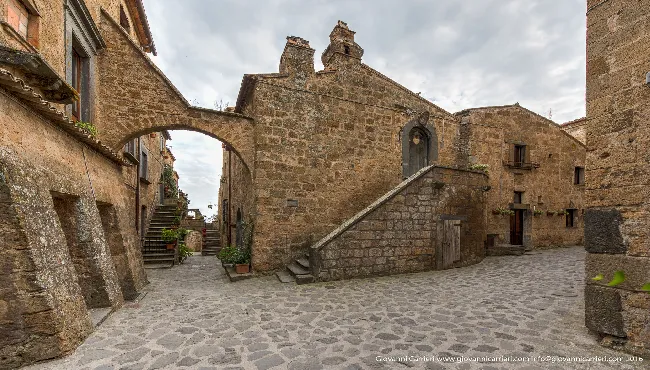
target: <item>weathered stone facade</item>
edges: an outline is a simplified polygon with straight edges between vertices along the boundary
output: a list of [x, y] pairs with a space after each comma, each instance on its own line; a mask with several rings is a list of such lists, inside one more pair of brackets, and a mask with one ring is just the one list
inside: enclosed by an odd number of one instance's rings
[[[229, 176], [224, 155], [223, 180], [220, 192], [220, 211], [223, 216], [224, 187], [228, 184], [248, 184], [249, 176], [253, 184], [228, 201], [231, 214], [242, 204], [254, 205], [253, 217], [255, 225], [253, 256], [253, 268], [258, 271], [276, 270], [303, 253], [313, 244], [397, 185], [418, 167], [409, 156], [410, 135], [414, 129], [428, 146], [422, 153], [426, 159], [423, 163], [464, 168], [477, 164], [489, 164], [491, 190], [487, 203], [488, 209], [511, 207], [515, 190], [525, 192], [525, 242], [518, 243], [531, 247], [580, 244], [582, 240], [582, 194], [584, 186], [573, 184], [575, 166], [584, 166], [584, 146], [562, 131], [556, 124], [518, 106], [473, 110], [452, 114], [438, 107], [361, 62], [363, 51], [354, 41], [354, 32], [341, 21], [330, 34], [330, 44], [321, 57], [326, 69], [314, 71], [314, 51], [306, 40], [290, 36], [280, 59], [279, 73], [244, 76], [235, 111], [254, 118], [255, 161], [245, 167], [252, 172], [234, 172]], [[529, 152], [542, 166], [532, 169], [510, 168], [505, 150], [516, 140], [529, 145]], [[488, 215], [488, 232], [494, 235], [495, 243], [509, 243], [510, 222], [508, 217]], [[567, 229], [565, 216], [533, 216], [536, 209], [559, 211], [572, 208], [574, 224]], [[418, 115], [428, 117], [423, 124], [418, 124]], [[233, 165], [241, 160], [234, 158]]]
[[417, 272], [465, 266], [479, 262], [484, 258], [485, 208], [487, 185], [487, 174], [432, 166], [422, 170], [365, 209], [310, 248], [310, 263], [314, 276], [319, 280], [324, 281]]
[[[587, 154], [585, 234], [585, 248], [589, 252], [586, 262], [586, 323], [588, 328], [606, 338], [603, 343], [619, 345], [632, 352], [650, 354], [650, 295], [640, 291], [642, 285], [650, 282], [650, 248], [648, 242], [648, 225], [650, 217], [648, 190], [648, 154], [650, 127], [647, 120], [650, 115], [650, 87], [646, 83], [646, 76], [650, 69], [650, 38], [649, 17], [650, 1], [609, 0], [605, 1], [587, 0], [587, 118], [586, 130]], [[615, 287], [607, 286], [615, 271], [625, 271], [626, 281]], [[605, 278], [598, 282], [591, 279], [601, 273]]]
[[[123, 9], [133, 9], [125, 14], [131, 26], [130, 36], [139, 41], [149, 32], [143, 12], [133, 10], [140, 2], [136, 0], [116, 1], [26, 1], [34, 6], [30, 10], [28, 40], [24, 39], [8, 24], [3, 23], [0, 35], [0, 190], [2, 240], [0, 274], [0, 368], [13, 368], [28, 363], [60, 356], [73, 350], [94, 328], [88, 311], [95, 308], [119, 308], [125, 300], [134, 299], [147, 282], [140, 250], [140, 232], [148, 217], [145, 212], [143, 223], [138, 204], [153, 208], [158, 199], [158, 182], [162, 168], [161, 133], [140, 137], [132, 157], [141, 164], [139, 168], [117, 153], [122, 147], [108, 147], [97, 140], [109, 132], [110, 124], [96, 112], [110, 110], [95, 94], [102, 78], [108, 78], [95, 62], [97, 57], [91, 49], [102, 44], [95, 22], [100, 22], [100, 14], [118, 19]], [[73, 32], [89, 32], [88, 38], [96, 44], [78, 46], [88, 52], [88, 69], [83, 72], [90, 90], [75, 96], [93, 102], [83, 107], [89, 114], [83, 118], [98, 128], [97, 138], [77, 128], [69, 118], [72, 99], [62, 98], [55, 91], [71, 92], [70, 63], [67, 53], [74, 37], [81, 37]], [[140, 153], [144, 150], [148, 155], [148, 169], [143, 171]], [[0, 2], [0, 18], [4, 23], [7, 7], [5, 2]], [[72, 16], [84, 30], [65, 28], [70, 24]], [[152, 46], [140, 46], [151, 51]]]
[[[584, 183], [576, 183], [576, 168], [584, 172], [585, 149], [582, 144], [563, 131], [553, 122], [517, 105], [471, 109], [457, 113], [469, 136], [467, 148], [471, 165], [488, 164], [490, 190], [488, 197], [487, 234], [494, 238], [493, 244], [511, 244], [511, 216], [491, 212], [497, 209], [521, 210], [523, 214], [523, 245], [527, 247], [583, 245], [583, 203]], [[514, 159], [514, 145], [525, 147], [524, 159], [518, 167]], [[573, 210], [573, 215], [564, 215], [559, 211]], [[515, 192], [520, 193], [520, 198], [515, 202]], [[567, 223], [567, 217], [572, 217], [572, 224]]]

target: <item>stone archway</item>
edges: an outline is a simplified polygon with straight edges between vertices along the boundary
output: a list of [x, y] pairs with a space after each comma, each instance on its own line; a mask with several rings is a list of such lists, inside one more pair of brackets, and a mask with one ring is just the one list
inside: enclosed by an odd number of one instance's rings
[[216, 111], [192, 106], [110, 15], [102, 11], [100, 30], [106, 46], [111, 51], [99, 54], [97, 66], [96, 98], [104, 103], [97, 111], [94, 121], [99, 131], [98, 136], [102, 142], [116, 151], [120, 150], [129, 139], [151, 132], [182, 129], [201, 132], [228, 144], [237, 154], [249, 169], [253, 162], [253, 119], [237, 113]]

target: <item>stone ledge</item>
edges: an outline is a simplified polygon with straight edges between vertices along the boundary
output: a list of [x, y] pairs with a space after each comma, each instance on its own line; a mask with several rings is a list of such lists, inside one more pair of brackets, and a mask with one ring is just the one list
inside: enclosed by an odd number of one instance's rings
[[248, 279], [252, 278], [256, 276], [254, 272], [244, 273], [246, 274], [240, 274], [236, 273], [235, 268], [236, 267], [224, 267], [225, 270], [228, 277], [231, 282], [234, 282]]
[[[585, 283], [591, 285], [605, 286], [612, 278], [616, 271], [624, 271], [626, 280], [615, 288], [637, 291], [645, 284], [650, 282], [650, 258], [646, 257], [633, 257], [625, 255], [599, 254], [590, 253], [586, 255], [585, 264]], [[591, 279], [601, 273], [604, 277], [601, 281], [595, 281]]]

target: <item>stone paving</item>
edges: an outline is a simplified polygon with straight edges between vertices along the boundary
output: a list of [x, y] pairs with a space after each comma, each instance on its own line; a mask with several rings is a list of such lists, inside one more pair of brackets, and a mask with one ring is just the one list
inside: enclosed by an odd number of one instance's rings
[[[576, 247], [537, 252], [518, 257], [490, 257], [480, 264], [460, 269], [379, 278], [306, 285], [282, 284], [273, 275], [230, 284], [215, 257], [192, 256], [184, 265], [172, 269], [148, 271], [151, 283], [144, 298], [113, 313], [76, 351], [66, 358], [32, 366], [28, 369], [269, 369], [398, 369], [411, 367], [433, 369], [646, 369], [649, 361], [629, 363], [627, 355], [600, 347], [583, 326], [583, 289], [584, 249]], [[621, 362], [581, 362], [563, 363], [541, 362], [468, 362], [458, 363], [418, 360], [417, 356], [465, 357], [504, 356], [531, 358], [538, 356], [620, 356]]]

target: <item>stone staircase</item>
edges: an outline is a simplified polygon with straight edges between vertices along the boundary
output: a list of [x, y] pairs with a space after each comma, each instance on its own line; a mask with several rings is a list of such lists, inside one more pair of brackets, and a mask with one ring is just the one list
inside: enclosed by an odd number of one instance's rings
[[214, 256], [218, 255], [218, 254], [221, 249], [220, 234], [218, 229], [207, 228], [203, 238], [202, 255], [205, 256]]
[[150, 268], [173, 267], [175, 260], [175, 250], [166, 250], [166, 242], [161, 239], [162, 228], [170, 229], [175, 223], [175, 218], [179, 215], [176, 205], [158, 205], [152, 218], [142, 246], [142, 252], [145, 268]]
[[306, 253], [295, 260], [287, 266], [286, 270], [276, 272], [276, 275], [281, 282], [285, 283], [296, 282], [298, 285], [311, 283], [315, 280], [311, 272], [309, 261], [309, 255]]

